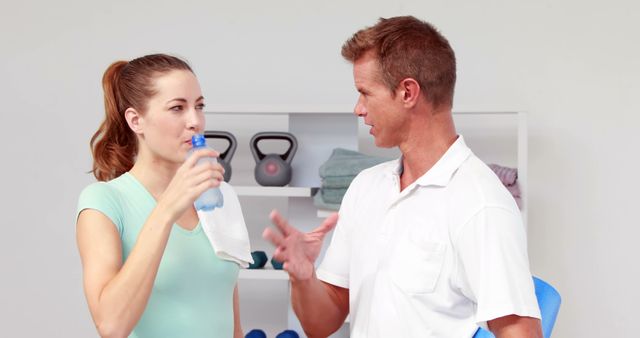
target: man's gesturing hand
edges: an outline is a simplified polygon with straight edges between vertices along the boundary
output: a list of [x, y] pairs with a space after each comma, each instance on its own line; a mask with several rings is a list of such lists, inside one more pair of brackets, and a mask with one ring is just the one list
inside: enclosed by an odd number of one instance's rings
[[266, 228], [263, 233], [263, 237], [276, 246], [273, 256], [276, 260], [283, 262], [283, 269], [289, 273], [290, 277], [295, 280], [308, 280], [313, 274], [315, 262], [320, 252], [325, 235], [335, 227], [338, 219], [338, 214], [334, 213], [325, 219], [319, 227], [308, 233], [303, 233], [291, 226], [275, 209], [270, 215], [270, 219], [277, 229]]

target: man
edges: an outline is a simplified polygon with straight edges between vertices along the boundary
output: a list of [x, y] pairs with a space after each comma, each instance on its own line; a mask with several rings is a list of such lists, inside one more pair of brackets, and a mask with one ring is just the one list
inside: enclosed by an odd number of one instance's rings
[[473, 154], [456, 132], [451, 113], [456, 73], [455, 56], [447, 40], [429, 24], [412, 17], [396, 17], [379, 21], [375, 26], [358, 31], [342, 48], [342, 55], [352, 63], [355, 85], [360, 94], [354, 113], [363, 118], [379, 147], [399, 147], [403, 156], [398, 160], [381, 164], [363, 171], [354, 179], [345, 196], [340, 211], [340, 219], [324, 259], [316, 274], [314, 265], [325, 235], [337, 223], [337, 214], [327, 218], [322, 225], [310, 233], [304, 234], [292, 227], [275, 211], [271, 217], [278, 230], [266, 229], [263, 235], [276, 246], [274, 257], [283, 263], [290, 276], [293, 307], [308, 337], [326, 337], [338, 329], [350, 313], [351, 337], [472, 337], [479, 325], [486, 325], [498, 337], [542, 337], [539, 312], [529, 269], [524, 228], [516, 203], [492, 171]]

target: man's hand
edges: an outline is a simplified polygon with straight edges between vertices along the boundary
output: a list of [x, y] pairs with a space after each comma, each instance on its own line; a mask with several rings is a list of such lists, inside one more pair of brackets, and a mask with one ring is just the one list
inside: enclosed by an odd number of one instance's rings
[[273, 224], [277, 226], [278, 232], [267, 227], [263, 233], [263, 237], [276, 246], [273, 256], [276, 260], [283, 262], [283, 269], [288, 272], [291, 279], [300, 281], [309, 279], [313, 276], [315, 262], [320, 252], [325, 235], [335, 227], [339, 215], [335, 212], [325, 219], [319, 227], [308, 233], [303, 233], [291, 226], [278, 212], [274, 210], [270, 213], [270, 218]]

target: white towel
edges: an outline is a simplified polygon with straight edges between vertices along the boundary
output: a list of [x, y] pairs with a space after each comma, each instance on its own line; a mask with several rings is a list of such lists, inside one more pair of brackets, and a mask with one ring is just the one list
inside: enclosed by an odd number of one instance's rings
[[235, 192], [231, 186], [225, 182], [221, 182], [220, 189], [224, 198], [224, 204], [222, 208], [217, 208], [211, 211], [197, 211], [201, 225], [213, 248], [217, 256], [222, 259], [231, 261], [236, 263], [246, 269], [253, 260], [251, 254], [250, 241], [238, 198]]

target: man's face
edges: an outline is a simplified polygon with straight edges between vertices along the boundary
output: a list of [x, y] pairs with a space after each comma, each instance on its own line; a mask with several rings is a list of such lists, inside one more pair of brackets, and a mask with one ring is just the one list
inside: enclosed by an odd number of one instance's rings
[[360, 94], [356, 105], [353, 112], [358, 116], [363, 118], [366, 125], [371, 126], [369, 133], [374, 137], [376, 146], [387, 148], [397, 146], [401, 143], [403, 135], [405, 135], [403, 126], [407, 117], [403, 112], [401, 102], [398, 95], [393, 96], [393, 93], [383, 83], [381, 79], [378, 62], [372, 52], [368, 52], [354, 62], [353, 74], [356, 88]]

